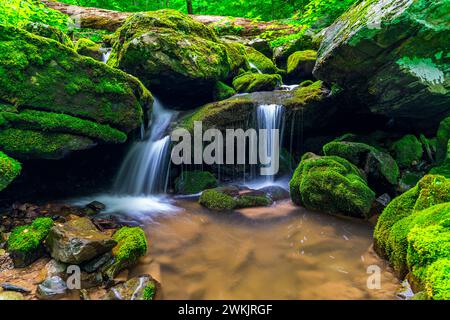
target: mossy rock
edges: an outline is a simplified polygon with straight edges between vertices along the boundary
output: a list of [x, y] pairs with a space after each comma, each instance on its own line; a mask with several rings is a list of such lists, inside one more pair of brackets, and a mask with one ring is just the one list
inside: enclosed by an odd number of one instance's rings
[[276, 74], [281, 72], [281, 71], [272, 61], [272, 60], [267, 57], [262, 53], [251, 47], [246, 46], [245, 49], [248, 61], [253, 64], [257, 69], [263, 73], [270, 74]]
[[[306, 50], [313, 49], [314, 46], [312, 42], [312, 38], [311, 34], [307, 32], [303, 32], [303, 34], [296, 39], [291, 40], [282, 44], [278, 46], [273, 49], [273, 59], [278, 67], [282, 69], [286, 69], [289, 56], [298, 51], [302, 51]], [[271, 42], [278, 42], [275, 40]]]
[[449, 149], [450, 141], [450, 117], [448, 117], [441, 121], [437, 133], [437, 140], [436, 161], [439, 163], [443, 162], [449, 159], [450, 159], [450, 147]]
[[122, 270], [130, 267], [136, 264], [139, 258], [145, 255], [148, 249], [148, 241], [143, 229], [139, 227], [121, 227], [113, 236], [113, 238], [118, 244], [112, 249], [113, 257], [112, 261], [105, 266], [103, 272], [107, 277], [108, 279], [112, 279]]
[[78, 55], [75, 51], [53, 40], [34, 35], [26, 31], [12, 27], [1, 25], [0, 30], [0, 100], [19, 107], [24, 106], [28, 108], [66, 114], [97, 122], [101, 124], [107, 124], [124, 132], [128, 132], [139, 127], [143, 119], [143, 112], [152, 102], [152, 97], [148, 91], [136, 78], [92, 59]]
[[209, 209], [218, 211], [231, 210], [237, 207], [237, 203], [236, 199], [232, 196], [220, 190], [216, 189], [209, 189], [204, 191], [201, 195], [199, 199], [199, 203], [203, 206]]
[[11, 158], [7, 156], [7, 155], [0, 151], [0, 191], [6, 188], [20, 173], [22, 168], [20, 163], [14, 159]]
[[93, 41], [88, 39], [82, 38], [76, 42], [75, 49], [75, 51], [79, 54], [85, 56], [90, 57], [96, 60], [101, 61], [103, 60], [103, 55], [101, 51], [101, 45], [96, 43]]
[[132, 14], [117, 31], [113, 49], [107, 64], [123, 70], [138, 77], [147, 86], [158, 94], [171, 98], [180, 97], [211, 99], [212, 89], [216, 82], [226, 80], [230, 74], [237, 75], [237, 70], [245, 59], [239, 52], [239, 48], [235, 46], [229, 46], [217, 38], [213, 29], [176, 10], [160, 10], [156, 11]]
[[438, 260], [429, 266], [427, 269], [424, 282], [428, 297], [429, 296], [435, 300], [450, 300], [450, 260], [447, 256], [447, 258]]
[[375, 198], [375, 194], [368, 186], [364, 177], [358, 168], [345, 159], [335, 156], [328, 156], [320, 157], [308, 152], [302, 158], [290, 181], [290, 187], [291, 199], [295, 204], [304, 206], [309, 209], [328, 213], [341, 214], [359, 217], [369, 217], [371, 205]]
[[158, 299], [161, 295], [161, 285], [154, 279], [148, 275], [141, 275], [143, 276], [135, 277], [130, 279], [125, 282], [117, 284], [109, 289], [103, 299], [104, 300], [151, 300]]
[[363, 0], [357, 2], [331, 25], [326, 30], [318, 54], [318, 58], [314, 72], [315, 77], [329, 83], [335, 83], [351, 93], [350, 98], [365, 104], [372, 113], [383, 115], [390, 118], [404, 118], [411, 127], [431, 129], [435, 127], [442, 117], [449, 115], [448, 103], [450, 95], [448, 48], [448, 37], [450, 25], [442, 22], [447, 20], [448, 0], [385, 1], [381, 0]]
[[219, 101], [227, 99], [231, 97], [236, 94], [236, 91], [231, 87], [220, 81], [218, 81], [215, 85], [213, 91], [213, 97], [215, 101]]
[[295, 81], [299, 82], [306, 79], [313, 79], [312, 73], [317, 57], [317, 52], [313, 50], [306, 50], [304, 51], [298, 51], [289, 56], [287, 62], [287, 67], [286, 74], [287, 78], [291, 81]]
[[70, 152], [84, 150], [91, 148], [95, 146], [95, 142], [88, 138], [70, 134], [45, 132], [10, 128], [8, 129], [0, 130], [0, 147], [10, 155], [19, 159], [60, 159], [64, 157]]
[[415, 186], [421, 179], [424, 175], [424, 173], [411, 171], [405, 170], [407, 171], [402, 172], [399, 182], [398, 188], [401, 193], [405, 192], [409, 190]]
[[43, 245], [43, 243], [53, 225], [53, 220], [49, 218], [37, 218], [29, 225], [20, 226], [13, 229], [7, 241], [7, 247], [15, 267], [20, 268], [27, 266], [42, 256], [45, 251]]
[[39, 36], [54, 40], [70, 48], [74, 47], [72, 40], [61, 30], [58, 28], [41, 23], [37, 22], [31, 22], [26, 25], [22, 28], [29, 32]]
[[388, 258], [393, 266], [398, 275], [403, 276], [407, 273], [406, 259], [407, 245], [407, 236], [411, 228], [412, 214], [438, 204], [450, 202], [450, 180], [438, 175], [425, 175], [415, 187], [392, 200], [384, 210], [380, 216], [374, 231], [374, 242], [377, 253]]
[[237, 199], [237, 203], [236, 207], [239, 208], [259, 207], [264, 206], [268, 206], [272, 204], [272, 202], [271, 198], [265, 195], [242, 195]]
[[175, 181], [175, 189], [177, 193], [184, 194], [195, 194], [207, 189], [213, 188], [217, 187], [217, 180], [213, 174], [209, 172], [205, 171], [184, 171]]
[[237, 92], [241, 93], [263, 91], [272, 91], [278, 86], [282, 83], [282, 79], [280, 75], [276, 74], [264, 74], [249, 72], [247, 72], [238, 76], [233, 79], [233, 86]]
[[364, 143], [352, 142], [344, 142], [334, 141], [327, 144], [323, 147], [323, 151], [326, 156], [338, 156], [347, 160], [365, 171], [368, 179], [369, 186], [380, 194], [386, 191], [386, 188], [394, 191], [394, 187], [398, 184], [399, 169], [395, 160], [390, 155]]
[[395, 142], [393, 144], [391, 147], [393, 154], [399, 166], [404, 167], [409, 167], [414, 164], [418, 163], [422, 159], [423, 153], [423, 148], [421, 143], [416, 136], [412, 135], [407, 135]]
[[199, 203], [206, 208], [216, 211], [229, 211], [235, 209], [254, 207], [267, 206], [271, 205], [273, 201], [271, 199], [265, 192], [250, 189], [241, 191], [236, 187], [230, 186], [228, 187], [221, 187], [205, 190], [201, 195], [199, 199]]

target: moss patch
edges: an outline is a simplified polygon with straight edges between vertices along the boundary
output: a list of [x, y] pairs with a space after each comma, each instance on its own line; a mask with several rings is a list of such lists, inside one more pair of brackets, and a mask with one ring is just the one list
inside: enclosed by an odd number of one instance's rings
[[275, 89], [282, 81], [281, 76], [276, 74], [268, 75], [270, 74], [263, 74], [248, 72], [246, 72], [233, 79], [233, 86], [237, 92], [242, 93], [248, 92], [267, 91], [271, 91]]
[[206, 189], [213, 188], [217, 187], [217, 181], [215, 177], [212, 173], [205, 171], [184, 171], [175, 181], [175, 188], [177, 193], [186, 194], [195, 194]]
[[422, 159], [423, 152], [422, 143], [418, 140], [416, 136], [412, 135], [407, 135], [399, 140], [393, 143], [392, 148], [391, 146], [395, 158], [398, 164], [402, 167], [408, 167]]
[[215, 101], [219, 101], [227, 99], [236, 94], [236, 91], [231, 87], [220, 81], [218, 81], [215, 85], [213, 91], [213, 97]]
[[272, 74], [276, 74], [281, 72], [281, 70], [273, 63], [271, 59], [270, 59], [260, 52], [255, 49], [251, 47], [246, 46], [245, 49], [248, 61], [253, 64], [263, 73]]
[[216, 210], [230, 210], [234, 209], [237, 205], [236, 200], [231, 196], [224, 193], [220, 192], [215, 189], [208, 189], [203, 192], [199, 199], [199, 203], [209, 209]]
[[20, 174], [21, 170], [21, 164], [17, 161], [7, 156], [7, 155], [0, 151], [0, 191], [4, 189]]
[[81, 38], [76, 43], [75, 47], [75, 51], [81, 55], [93, 58], [94, 59], [100, 61], [102, 61], [103, 56], [101, 50], [100, 52], [101, 46], [101, 45], [96, 43], [93, 41], [89, 39]]

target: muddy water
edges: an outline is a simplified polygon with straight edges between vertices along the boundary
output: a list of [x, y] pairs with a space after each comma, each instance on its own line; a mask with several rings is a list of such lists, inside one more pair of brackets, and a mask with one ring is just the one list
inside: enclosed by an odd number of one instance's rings
[[[131, 274], [156, 273], [162, 284], [165, 298], [170, 299], [395, 299], [399, 283], [389, 271], [385, 263], [374, 254], [371, 248], [372, 238], [372, 227], [366, 222], [344, 219], [313, 212], [293, 206], [287, 201], [268, 208], [246, 209], [227, 214], [208, 212], [193, 201], [177, 201], [176, 206], [184, 207], [184, 211], [172, 216], [159, 216], [146, 227], [151, 242], [149, 254]], [[371, 265], [378, 265], [381, 271], [381, 289], [371, 289], [367, 288], [367, 268]]]

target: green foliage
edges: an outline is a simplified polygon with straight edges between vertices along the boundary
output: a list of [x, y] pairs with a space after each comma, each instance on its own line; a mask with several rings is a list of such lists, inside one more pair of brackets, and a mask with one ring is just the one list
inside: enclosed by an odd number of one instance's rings
[[351, 5], [358, 0], [312, 0], [303, 8], [302, 12], [297, 14], [300, 23], [310, 27], [323, 28], [328, 26], [337, 18], [348, 9]]
[[26, 225], [17, 227], [13, 229], [7, 243], [9, 252], [10, 251], [25, 253], [29, 253], [29, 252], [37, 249], [48, 234], [50, 230], [53, 225], [53, 220], [49, 218], [38, 218], [33, 221], [31, 225]]
[[304, 206], [309, 209], [323, 211], [329, 213], [338, 213], [353, 216], [357, 216], [368, 217], [371, 205], [375, 197], [374, 192], [368, 187], [366, 182], [359, 169], [348, 161], [342, 158], [334, 156], [328, 156], [320, 157], [308, 152], [303, 156], [301, 161], [294, 173], [291, 179], [290, 184], [291, 197], [294, 203]]
[[0, 191], [7, 187], [20, 173], [21, 171], [21, 164], [17, 161], [7, 156], [7, 155], [0, 151]]
[[17, 27], [23, 27], [31, 22], [37, 22], [58, 28], [64, 31], [68, 30], [69, 20], [68, 16], [49, 8], [37, 0], [2, 0], [0, 14], [0, 24], [7, 25], [11, 25]]
[[33, 110], [25, 110], [19, 113], [14, 113], [8, 112], [0, 113], [7, 122], [15, 128], [27, 130], [37, 130], [41, 131], [67, 133], [86, 136], [107, 143], [122, 143], [126, 141], [127, 137], [124, 133], [107, 125], [102, 125], [91, 121], [78, 118], [67, 115]]
[[215, 177], [212, 173], [205, 171], [184, 171], [175, 181], [175, 188], [178, 193], [187, 194], [195, 194], [206, 189], [211, 188], [215, 188], [217, 185], [217, 181]]

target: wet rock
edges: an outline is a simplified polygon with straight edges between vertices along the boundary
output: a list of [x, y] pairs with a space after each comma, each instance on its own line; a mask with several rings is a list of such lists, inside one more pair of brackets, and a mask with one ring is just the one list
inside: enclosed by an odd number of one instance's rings
[[379, 215], [383, 212], [384, 208], [388, 205], [391, 200], [391, 197], [386, 193], [380, 196], [373, 202], [371, 211], [373, 215]]
[[424, 0], [415, 1], [403, 0], [399, 1], [363, 0], [353, 6], [332, 24], [326, 31], [318, 53], [318, 58], [314, 71], [316, 77], [328, 83], [335, 83], [351, 92], [351, 98], [357, 101], [363, 101], [373, 113], [395, 118], [408, 119], [407, 124], [419, 128], [433, 128], [448, 112], [448, 102], [450, 91], [448, 76], [448, 61], [445, 54], [448, 50], [449, 25], [442, 23], [447, 11], [447, 0], [430, 1]]
[[57, 276], [52, 277], [45, 280], [45, 281], [38, 285], [36, 293], [37, 297], [42, 300], [49, 300], [58, 299], [63, 297], [67, 295], [68, 289], [65, 281], [61, 279], [61, 278]]
[[82, 264], [81, 268], [85, 271], [89, 273], [94, 272], [98, 270], [113, 258], [113, 256], [111, 252], [106, 252], [106, 253]]
[[312, 50], [307, 50], [303, 51], [298, 51], [289, 56], [287, 61], [287, 65], [286, 76], [288, 80], [294, 83], [298, 83], [302, 81], [302, 80], [313, 79], [312, 73], [317, 57], [316, 51]]
[[275, 74], [266, 74], [254, 73], [249, 71], [240, 75], [233, 79], [233, 86], [237, 92], [242, 93], [247, 93], [261, 91], [273, 91], [276, 87], [282, 83], [281, 75]]
[[256, 190], [248, 189], [240, 190], [239, 187], [233, 186], [228, 186], [224, 187], [221, 187], [205, 190], [199, 198], [199, 203], [209, 209], [217, 211], [223, 211], [241, 208], [264, 206], [272, 205], [272, 200], [263, 192]]
[[279, 186], [268, 186], [258, 189], [258, 191], [260, 191], [269, 196], [273, 201], [277, 201], [289, 198], [289, 191]]
[[102, 285], [103, 281], [103, 277], [101, 272], [93, 273], [81, 272], [81, 277], [80, 281], [81, 289], [88, 289]]
[[51, 259], [45, 266], [43, 271], [45, 279], [50, 278], [54, 276], [58, 276], [62, 278], [64, 278], [68, 275], [66, 274], [67, 264], [58, 261], [54, 259]]
[[97, 212], [100, 212], [106, 209], [106, 205], [98, 201], [94, 201], [85, 206], [89, 208]]
[[8, 283], [3, 283], [0, 285], [3, 290], [8, 291], [12, 291], [22, 293], [30, 293], [31, 291], [25, 288], [15, 285]]
[[46, 245], [52, 257], [55, 259], [65, 263], [75, 264], [79, 264], [83, 262], [88, 261], [112, 249], [118, 243], [110, 237], [100, 232], [88, 218], [76, 218], [62, 224], [57, 223], [51, 230], [46, 241]]
[[266, 39], [256, 38], [253, 39], [246, 43], [246, 45], [251, 47], [265, 55], [267, 57], [271, 59], [272, 59], [273, 53], [272, 49], [269, 43]]
[[183, 171], [181, 175], [175, 180], [175, 189], [177, 193], [184, 194], [195, 194], [209, 188], [213, 188], [217, 186], [217, 180], [213, 174], [209, 172], [205, 171]]
[[144, 275], [139, 277], [133, 278], [129, 280], [122, 284], [119, 284], [109, 289], [104, 298], [104, 300], [153, 300], [159, 297], [161, 289], [160, 284], [149, 275]]
[[18, 292], [7, 291], [3, 291], [1, 292], [0, 293], [0, 301], [3, 300], [24, 300], [24, 295]]

